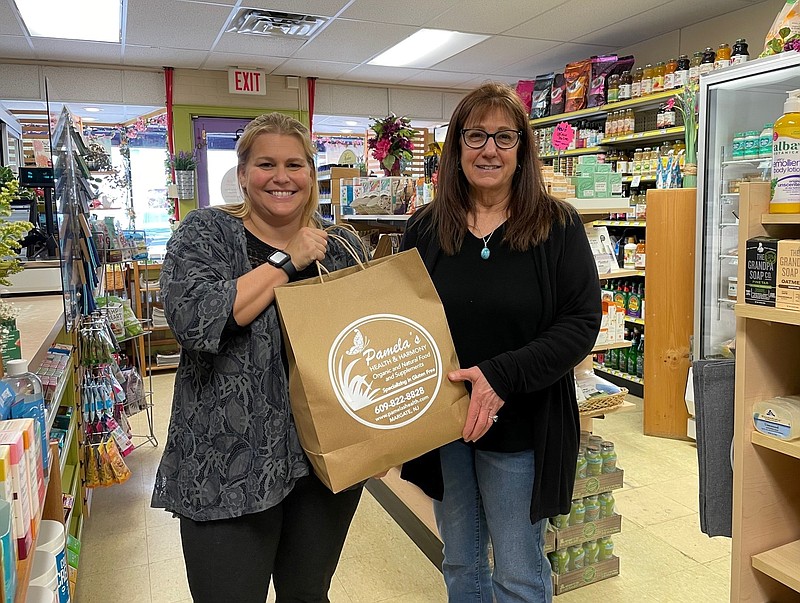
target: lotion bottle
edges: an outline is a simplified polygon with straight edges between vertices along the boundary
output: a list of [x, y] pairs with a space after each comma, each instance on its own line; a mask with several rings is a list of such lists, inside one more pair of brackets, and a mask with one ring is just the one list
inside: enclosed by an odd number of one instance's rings
[[800, 90], [794, 90], [788, 93], [788, 98], [784, 105], [784, 114], [773, 124], [774, 134], [772, 154], [772, 171], [770, 213], [800, 213]]

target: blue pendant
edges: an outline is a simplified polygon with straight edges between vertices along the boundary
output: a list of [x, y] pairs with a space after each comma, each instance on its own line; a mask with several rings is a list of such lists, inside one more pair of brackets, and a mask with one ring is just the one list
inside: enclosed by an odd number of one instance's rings
[[484, 247], [481, 251], [480, 255], [483, 260], [488, 260], [490, 256], [490, 250], [485, 245]]

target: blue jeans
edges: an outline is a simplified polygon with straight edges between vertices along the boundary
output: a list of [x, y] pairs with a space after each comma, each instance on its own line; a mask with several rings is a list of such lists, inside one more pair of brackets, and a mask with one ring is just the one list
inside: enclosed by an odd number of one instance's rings
[[[530, 508], [534, 474], [534, 455], [532, 450], [515, 453], [503, 453], [474, 450], [461, 441], [456, 441], [440, 449], [441, 464], [444, 478], [444, 496], [442, 502], [434, 501], [435, 516], [444, 545], [443, 573], [450, 603], [549, 603], [552, 599], [551, 566], [543, 550], [547, 519], [531, 524]], [[490, 570], [488, 554], [491, 539], [494, 558], [494, 571]]]

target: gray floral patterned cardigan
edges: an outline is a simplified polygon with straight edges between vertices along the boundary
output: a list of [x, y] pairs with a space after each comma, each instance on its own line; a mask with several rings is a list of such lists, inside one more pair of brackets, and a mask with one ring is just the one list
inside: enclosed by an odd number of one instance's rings
[[[231, 518], [264, 510], [280, 502], [288, 494], [297, 480], [311, 471], [300, 445], [288, 401], [288, 382], [281, 356], [282, 336], [274, 303], [246, 327], [240, 327], [231, 319], [238, 277], [253, 269], [248, 259], [243, 221], [213, 207], [190, 212], [168, 243], [160, 282], [166, 318], [182, 350], [175, 380], [174, 395], [167, 441], [156, 477], [151, 505], [197, 521]], [[331, 271], [352, 265], [352, 257], [332, 238], [323, 264]], [[350, 239], [359, 249], [360, 243], [351, 232], [337, 228], [337, 233]]]

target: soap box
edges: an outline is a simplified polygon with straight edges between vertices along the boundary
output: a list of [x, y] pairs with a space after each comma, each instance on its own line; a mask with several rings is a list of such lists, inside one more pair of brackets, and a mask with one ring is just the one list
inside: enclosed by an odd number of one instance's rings
[[747, 240], [745, 255], [746, 262], [745, 269], [745, 303], [774, 307], [776, 303], [776, 271], [778, 251], [778, 239], [767, 237], [757, 237]]
[[800, 311], [800, 240], [785, 239], [778, 242], [778, 251], [775, 306], [779, 308]]

